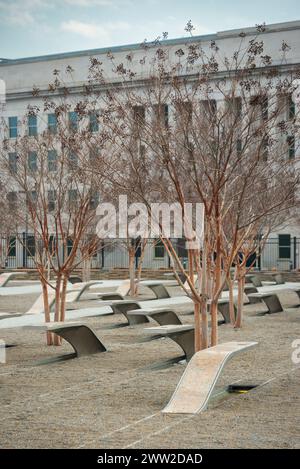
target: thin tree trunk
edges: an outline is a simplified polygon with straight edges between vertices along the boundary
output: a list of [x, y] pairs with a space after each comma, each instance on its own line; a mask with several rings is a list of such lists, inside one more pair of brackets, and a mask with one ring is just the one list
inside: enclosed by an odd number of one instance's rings
[[130, 248], [129, 251], [129, 269], [130, 287], [130, 296], [135, 296], [135, 260], [134, 249]]
[[91, 258], [89, 257], [85, 259], [84, 258], [82, 269], [82, 280], [85, 282], [90, 281], [91, 277]]
[[240, 275], [238, 277], [238, 293], [237, 312], [237, 316], [234, 328], [241, 328], [242, 326], [243, 312], [244, 293], [245, 277]]
[[[56, 283], [55, 305], [55, 311], [54, 318], [55, 322], [58, 322], [60, 319], [60, 305], [61, 285], [61, 274], [57, 274]], [[60, 337], [56, 334], [54, 334], [54, 345], [61, 345], [61, 341]]]
[[[195, 340], [194, 345], [195, 349], [195, 353], [201, 350], [201, 325], [200, 310], [200, 306], [199, 302], [195, 301], [195, 299], [193, 296], [194, 308], [194, 316], [195, 336]], [[189, 274], [190, 280], [193, 286], [195, 284], [194, 279], [194, 251], [189, 249], [188, 254], [189, 270]]]
[[234, 301], [233, 288], [234, 282], [231, 278], [230, 275], [230, 271], [229, 274], [227, 278], [227, 282], [229, 290], [229, 308], [230, 322], [233, 326], [235, 323], [236, 317], [235, 319]]
[[202, 336], [201, 345], [202, 349], [208, 348], [209, 343], [208, 342], [208, 325], [207, 302], [207, 250], [206, 241], [204, 241], [202, 256], [202, 267], [201, 286], [200, 284], [201, 290], [201, 301], [200, 305], [201, 319], [201, 324]]
[[66, 276], [65, 275], [63, 279], [63, 283], [60, 301], [60, 319], [62, 322], [65, 321], [65, 317], [66, 301], [67, 287], [68, 277]]
[[[50, 315], [50, 311], [48, 293], [47, 283], [42, 279], [41, 278], [43, 297], [44, 309], [45, 317], [45, 321], [46, 323], [50, 323], [51, 319]], [[47, 331], [46, 334], [46, 341], [48, 346], [49, 346], [53, 345], [53, 339], [51, 331]]]
[[139, 258], [138, 267], [136, 272], [136, 276], [135, 289], [134, 288], [135, 295], [133, 296], [137, 296], [139, 291], [139, 286], [141, 278], [142, 273], [142, 269], [144, 257], [145, 254], [147, 241], [143, 241], [142, 244], [141, 252], [141, 256]]

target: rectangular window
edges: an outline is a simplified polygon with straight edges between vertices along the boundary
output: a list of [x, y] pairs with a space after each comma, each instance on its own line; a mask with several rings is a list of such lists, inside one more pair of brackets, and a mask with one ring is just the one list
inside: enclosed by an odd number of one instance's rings
[[56, 195], [56, 191], [54, 190], [49, 190], [48, 193], [48, 211], [51, 212], [55, 210]]
[[242, 152], [242, 141], [241, 139], [237, 139], [236, 146], [237, 144], [237, 154], [240, 156]]
[[290, 259], [291, 257], [291, 238], [290, 234], [280, 234], [278, 235], [279, 247], [279, 258], [282, 259]]
[[160, 124], [161, 123], [163, 124], [165, 128], [168, 128], [169, 122], [169, 109], [168, 105], [167, 105], [161, 104], [163, 105], [154, 105], [154, 114], [156, 122], [156, 123]]
[[31, 136], [37, 136], [37, 117], [33, 115], [29, 115], [31, 116], [28, 116], [28, 135]]
[[9, 117], [9, 138], [17, 138], [18, 134], [18, 119], [15, 115], [14, 117]]
[[69, 124], [70, 130], [75, 131], [77, 131], [78, 127], [78, 116], [77, 112], [76, 112], [72, 111], [74, 112], [69, 112]]
[[291, 95], [290, 95], [288, 99], [288, 118], [291, 120], [295, 118], [295, 104]]
[[57, 118], [55, 114], [48, 114], [48, 131], [52, 134], [56, 134], [57, 132]]
[[137, 128], [143, 127], [145, 123], [145, 108], [142, 106], [135, 106], [133, 109], [133, 116], [135, 124]]
[[55, 255], [56, 251], [56, 237], [54, 235], [50, 235], [49, 240], [49, 251], [51, 255], [51, 256]]
[[15, 153], [9, 153], [8, 157], [9, 159], [9, 169], [11, 173], [17, 173], [17, 153], [13, 152]]
[[69, 152], [68, 157], [68, 164], [70, 169], [75, 169], [78, 165], [78, 158], [77, 154], [73, 152]]
[[57, 169], [57, 154], [56, 150], [52, 150], [48, 151], [48, 170], [51, 171], [56, 171]]
[[73, 247], [73, 240], [70, 238], [68, 238], [67, 243], [67, 252], [68, 256], [70, 255]]
[[28, 157], [28, 167], [29, 171], [33, 172], [37, 171], [37, 153], [32, 151], [33, 152], [29, 152]]
[[293, 136], [289, 136], [287, 137], [288, 151], [288, 155], [289, 159], [294, 159], [295, 157], [295, 137]]
[[164, 258], [165, 254], [165, 248], [161, 240], [157, 240], [155, 245], [154, 248], [154, 257], [157, 258]]
[[35, 244], [35, 239], [33, 235], [28, 235], [27, 238], [27, 244], [26, 242], [27, 248], [27, 252], [28, 256], [33, 257], [35, 256], [36, 249]]
[[262, 96], [261, 106], [262, 118], [263, 120], [267, 120], [268, 118], [268, 99], [265, 95], [263, 98]]
[[70, 189], [68, 193], [69, 199], [69, 204], [72, 205], [76, 205], [76, 203], [78, 199], [78, 193], [77, 189]]
[[90, 128], [90, 132], [98, 132], [99, 128], [98, 116], [97, 113], [91, 113], [89, 117], [90, 118], [89, 127]]
[[10, 257], [16, 257], [16, 237], [9, 237], [8, 242], [8, 254], [6, 254]]
[[7, 194], [7, 198], [9, 207], [10, 210], [14, 210], [16, 209], [17, 201], [17, 193], [15, 192], [10, 192]]
[[37, 204], [37, 193], [36, 191], [32, 191], [28, 193], [27, 194], [26, 198], [27, 202], [27, 206], [30, 210], [30, 208], [34, 208]]

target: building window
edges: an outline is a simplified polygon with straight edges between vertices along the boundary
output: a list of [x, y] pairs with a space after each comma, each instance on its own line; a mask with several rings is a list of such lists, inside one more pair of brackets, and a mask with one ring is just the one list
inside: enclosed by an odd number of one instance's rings
[[68, 256], [70, 255], [73, 247], [73, 240], [70, 238], [68, 238], [67, 243], [67, 252]]
[[164, 104], [160, 105], [155, 105], [154, 107], [154, 111], [156, 122], [160, 124], [161, 122], [166, 129], [167, 129], [169, 124], [169, 109], [168, 105]]
[[78, 158], [77, 154], [71, 151], [68, 154], [68, 165], [70, 169], [75, 169], [78, 165]]
[[69, 205], [72, 206], [76, 205], [78, 198], [78, 190], [76, 189], [70, 189], [68, 193], [69, 201]]
[[29, 171], [33, 172], [37, 171], [37, 153], [35, 152], [29, 152], [28, 157], [28, 167]]
[[28, 135], [31, 136], [37, 136], [37, 117], [33, 115], [29, 115], [31, 116], [28, 116]]
[[35, 255], [36, 250], [35, 241], [35, 237], [32, 235], [28, 235], [27, 238], [27, 244], [26, 242], [27, 248], [27, 254], [31, 257], [33, 258]]
[[57, 118], [55, 114], [48, 114], [48, 129], [49, 133], [54, 134], [58, 133], [57, 132]]
[[165, 254], [165, 248], [163, 242], [159, 239], [160, 240], [156, 240], [156, 243], [154, 247], [154, 257], [157, 258], [164, 258]]
[[142, 106], [135, 106], [133, 109], [133, 117], [136, 128], [138, 129], [142, 128], [145, 124], [145, 108]]
[[52, 256], [54, 256], [56, 253], [56, 245], [57, 247], [56, 241], [56, 237], [54, 235], [50, 235], [49, 240], [49, 251]]
[[18, 134], [18, 118], [14, 116], [15, 117], [9, 117], [9, 138], [17, 138]]
[[290, 259], [291, 257], [291, 238], [290, 234], [280, 234], [278, 235], [279, 249], [279, 258], [282, 259]]
[[16, 209], [17, 201], [17, 193], [13, 191], [14, 192], [9, 192], [7, 195], [8, 204], [9, 206], [9, 210], [13, 210], [12, 211]]
[[288, 151], [288, 155], [289, 159], [294, 159], [295, 157], [295, 137], [293, 136], [289, 136], [287, 137]]
[[16, 257], [16, 237], [9, 237], [8, 242], [8, 254], [7, 252], [8, 257]]
[[237, 139], [236, 144], [237, 152], [238, 156], [240, 156], [242, 152], [242, 141], [241, 139]]
[[78, 127], [78, 116], [77, 112], [72, 111], [74, 112], [69, 112], [69, 127], [71, 131], [77, 131]]
[[9, 153], [8, 157], [9, 159], [9, 169], [10, 173], [17, 173], [17, 153], [13, 152], [15, 153]]
[[37, 204], [37, 192], [35, 191], [30, 191], [32, 192], [28, 192], [26, 196], [26, 201], [28, 209], [35, 208]]
[[295, 104], [291, 95], [290, 95], [288, 99], [288, 118], [291, 120], [295, 118]]
[[49, 190], [48, 193], [48, 211], [51, 212], [55, 210], [56, 192], [55, 190]]
[[97, 113], [91, 113], [89, 117], [90, 119], [89, 125], [90, 131], [91, 132], [97, 132], [99, 130], [99, 126], [98, 117]]
[[57, 154], [56, 150], [52, 150], [48, 151], [48, 170], [51, 171], [56, 171], [57, 169]]

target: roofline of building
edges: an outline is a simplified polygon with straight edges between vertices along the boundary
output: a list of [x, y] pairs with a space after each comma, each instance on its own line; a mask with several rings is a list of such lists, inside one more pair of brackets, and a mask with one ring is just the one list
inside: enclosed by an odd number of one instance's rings
[[[89, 56], [111, 53], [123, 52], [142, 49], [143, 44], [139, 43], [131, 44], [101, 48], [53, 54], [38, 56], [28, 57], [16, 59], [0, 58], [0, 66], [14, 65], [18, 64], [39, 62], [86, 56]], [[162, 40], [160, 43], [165, 46], [181, 44], [183, 43], [213, 41], [222, 39], [238, 37], [243, 32], [247, 36], [252, 35], [258, 30], [254, 27], [246, 27], [248, 28], [235, 29], [204, 35], [177, 38]], [[270, 24], [265, 26], [265, 30], [262, 34], [300, 29], [300, 20], [287, 22]], [[148, 42], [148, 46], [154, 45], [155, 43]]]

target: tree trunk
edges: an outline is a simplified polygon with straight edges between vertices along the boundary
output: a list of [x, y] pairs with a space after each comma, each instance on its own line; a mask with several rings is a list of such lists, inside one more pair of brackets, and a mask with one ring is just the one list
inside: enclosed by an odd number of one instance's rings
[[91, 277], [91, 258], [89, 257], [85, 259], [84, 258], [82, 269], [82, 278], [83, 282], [85, 282], [90, 281]]
[[[57, 274], [56, 283], [55, 305], [55, 310], [54, 321], [57, 322], [60, 320], [60, 305], [61, 285], [61, 274]], [[54, 345], [61, 345], [61, 341], [60, 337], [55, 334], [53, 334], [54, 336]]]
[[[194, 342], [195, 349], [195, 353], [201, 350], [201, 323], [200, 310], [200, 306], [199, 302], [195, 301], [195, 299], [193, 296], [194, 306], [194, 315], [195, 337], [195, 344]], [[190, 280], [193, 286], [195, 284], [194, 279], [194, 257], [195, 255], [194, 250], [188, 250], [189, 273]]]
[[62, 322], [65, 321], [65, 317], [66, 301], [67, 288], [68, 276], [64, 276], [63, 279], [63, 283], [61, 295], [60, 300], [60, 319]]
[[139, 284], [141, 279], [143, 262], [144, 258], [147, 241], [143, 241], [142, 244], [141, 252], [141, 256], [139, 258], [138, 267], [136, 273], [136, 278], [135, 289], [134, 288], [135, 295], [133, 296], [137, 296], [139, 291]]
[[[47, 283], [43, 280], [45, 279], [41, 279], [43, 296], [44, 309], [45, 317], [45, 321], [46, 323], [50, 323], [51, 318], [50, 317], [50, 311], [48, 295], [48, 290]], [[53, 344], [53, 339], [51, 331], [47, 331], [46, 334], [46, 341], [48, 346], [54, 345]]]
[[237, 316], [234, 328], [241, 328], [242, 326], [243, 312], [244, 289], [245, 281], [245, 277], [239, 275], [238, 278], [238, 295], [237, 312]]
[[130, 248], [129, 251], [129, 268], [130, 288], [130, 293], [129, 291], [130, 296], [135, 296], [135, 255], [135, 250], [132, 248]]
[[202, 338], [201, 343], [202, 349], [208, 348], [209, 343], [208, 342], [208, 325], [207, 302], [207, 292], [208, 294], [207, 285], [207, 247], [205, 241], [203, 246], [202, 261], [202, 268], [201, 285], [200, 283], [201, 291], [201, 304], [200, 302], [201, 320]]
[[229, 308], [230, 322], [233, 326], [235, 323], [236, 317], [235, 319], [234, 301], [233, 288], [234, 282], [231, 278], [229, 272], [229, 275], [227, 279], [227, 282], [229, 290]]

